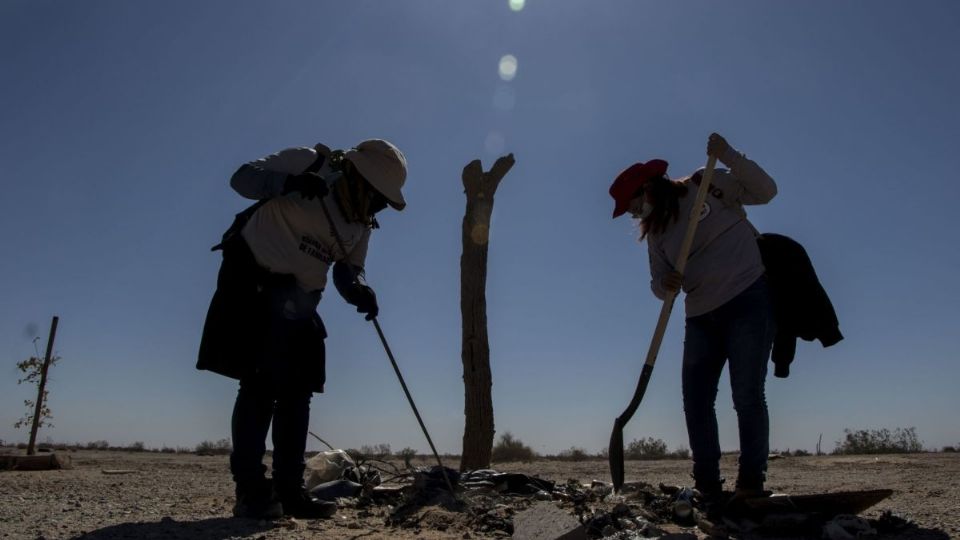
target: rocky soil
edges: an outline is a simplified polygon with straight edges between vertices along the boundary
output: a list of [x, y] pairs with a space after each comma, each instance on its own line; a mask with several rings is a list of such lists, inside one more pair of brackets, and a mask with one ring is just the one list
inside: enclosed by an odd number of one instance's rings
[[[364, 539], [506, 538], [513, 515], [532, 504], [532, 497], [476, 495], [467, 496], [467, 508], [456, 508], [434, 501], [398, 512], [398, 508], [386, 505], [358, 505], [348, 500], [334, 518], [326, 520], [284, 520], [264, 522], [231, 518], [233, 488], [225, 456], [203, 456], [175, 454], [81, 451], [59, 453], [71, 457], [73, 469], [35, 472], [15, 471], [0, 472], [0, 539], [113, 539], [124, 538], [233, 539], [325, 538]], [[866, 518], [878, 518], [887, 510], [917, 525], [903, 530], [881, 534], [877, 538], [916, 539], [960, 538], [960, 454], [916, 454], [910, 455], [790, 457], [770, 461], [768, 488], [780, 493], [801, 494], [888, 488], [895, 491], [892, 496], [863, 514]], [[496, 463], [497, 471], [524, 473], [565, 484], [570, 478], [588, 484], [593, 480], [610, 481], [606, 461], [565, 462], [540, 460], [529, 463]], [[684, 461], [627, 462], [627, 482], [643, 481], [651, 484], [690, 485], [689, 464]], [[686, 538], [705, 537], [698, 529], [663, 523], [662, 533], [686, 534]], [[615, 501], [601, 499], [588, 502], [597, 512], [609, 511]], [[728, 479], [735, 476], [735, 456], [724, 456], [723, 467]], [[561, 507], [573, 512], [570, 502], [557, 501]]]

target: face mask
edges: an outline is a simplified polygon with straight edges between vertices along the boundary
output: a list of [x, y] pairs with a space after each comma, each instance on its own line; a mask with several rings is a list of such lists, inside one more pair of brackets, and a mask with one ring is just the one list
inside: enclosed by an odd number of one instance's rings
[[642, 205], [639, 212], [631, 212], [632, 217], [636, 219], [645, 219], [651, 215], [654, 208], [653, 205], [646, 201], [643, 201]]

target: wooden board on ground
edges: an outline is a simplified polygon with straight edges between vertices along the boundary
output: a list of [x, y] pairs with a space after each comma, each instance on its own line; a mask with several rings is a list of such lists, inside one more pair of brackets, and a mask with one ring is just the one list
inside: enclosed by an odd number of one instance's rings
[[832, 493], [800, 495], [777, 495], [769, 497], [749, 499], [745, 501], [746, 505], [753, 510], [762, 514], [785, 513], [819, 514], [833, 516], [841, 514], [858, 514], [887, 498], [894, 492], [889, 489], [878, 489], [876, 490], [836, 492]]
[[27, 456], [28, 455], [0, 455], [0, 470], [33, 471], [72, 468], [72, 463], [70, 458], [66, 456], [61, 456], [51, 453], [51, 454]]

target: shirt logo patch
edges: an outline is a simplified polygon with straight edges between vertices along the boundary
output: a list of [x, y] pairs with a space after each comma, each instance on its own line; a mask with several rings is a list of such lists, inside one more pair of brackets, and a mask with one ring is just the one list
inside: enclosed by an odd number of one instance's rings
[[317, 240], [303, 234], [299, 248], [300, 251], [329, 265], [332, 261], [332, 258], [327, 254], [324, 246]]
[[711, 207], [708, 201], [704, 201], [699, 217], [698, 222], [703, 221], [711, 212]]

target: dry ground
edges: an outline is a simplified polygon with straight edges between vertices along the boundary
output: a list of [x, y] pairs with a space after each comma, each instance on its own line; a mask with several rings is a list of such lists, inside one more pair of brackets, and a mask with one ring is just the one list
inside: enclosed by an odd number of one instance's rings
[[[226, 457], [173, 454], [81, 451], [62, 453], [71, 457], [75, 468], [69, 470], [34, 472], [0, 472], [0, 539], [123, 538], [161, 538], [202, 539], [351, 538], [370, 540], [381, 538], [424, 539], [497, 537], [496, 533], [471, 531], [463, 517], [438, 507], [425, 510], [418, 528], [391, 528], [384, 524], [389, 508], [343, 509], [331, 520], [263, 522], [231, 519], [232, 491]], [[865, 517], [877, 517], [886, 509], [915, 522], [921, 528], [908, 535], [886, 538], [960, 538], [960, 454], [916, 454], [912, 455], [793, 457], [771, 461], [767, 487], [778, 492], [798, 494], [851, 490], [889, 488], [896, 491], [893, 496], [865, 513]], [[560, 482], [573, 478], [586, 482], [609, 479], [606, 461], [565, 462], [543, 461], [495, 464], [497, 471], [521, 472]], [[689, 485], [689, 464], [684, 461], [627, 462], [627, 481]], [[735, 477], [735, 457], [726, 456], [722, 465], [728, 478]], [[129, 474], [104, 474], [104, 470], [130, 470]]]

